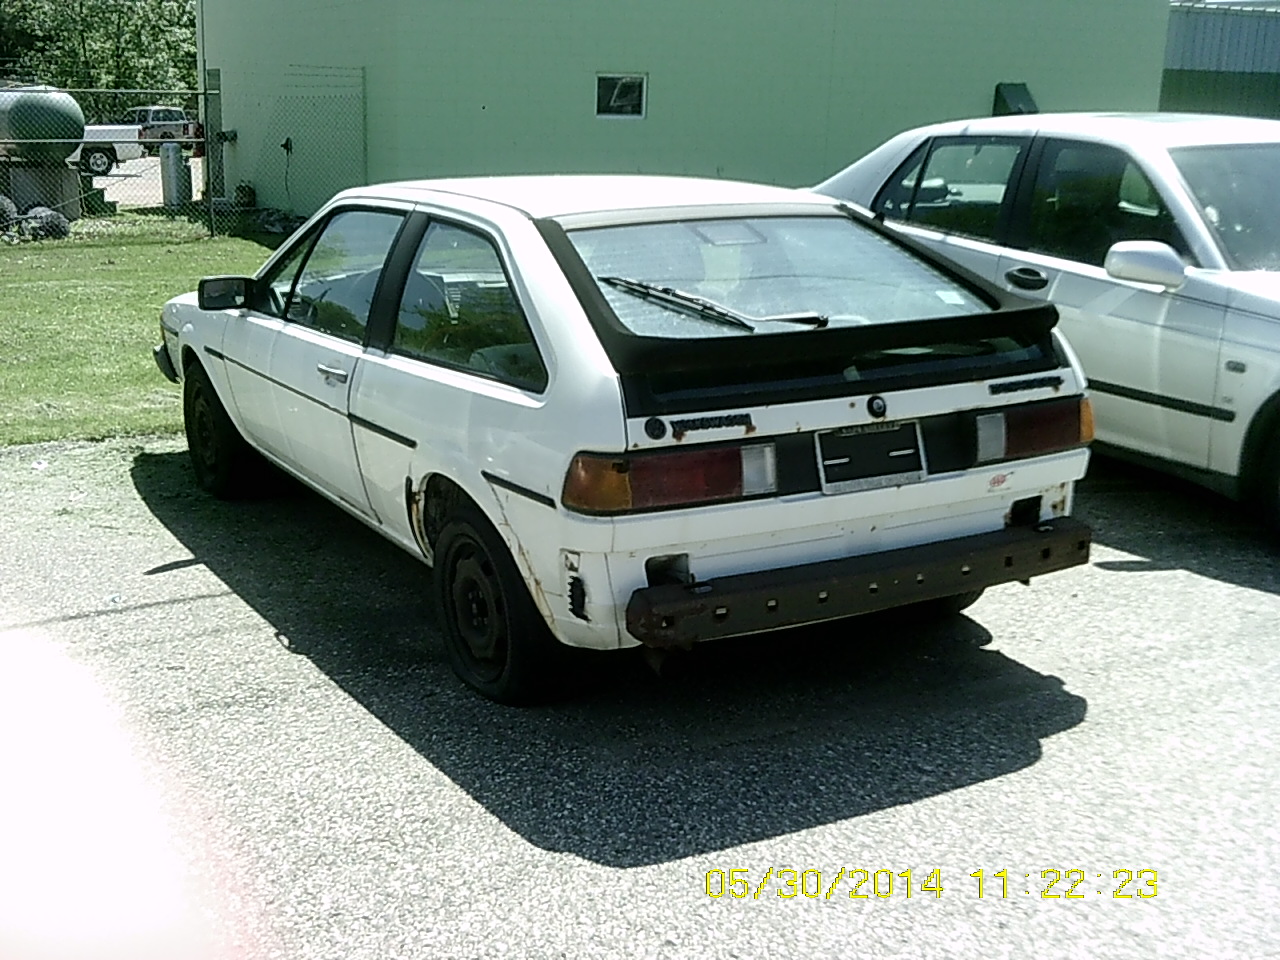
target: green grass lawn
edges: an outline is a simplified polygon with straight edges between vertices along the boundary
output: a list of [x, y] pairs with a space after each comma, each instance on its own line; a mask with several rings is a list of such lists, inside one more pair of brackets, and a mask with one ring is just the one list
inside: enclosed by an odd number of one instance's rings
[[172, 296], [194, 289], [202, 275], [253, 273], [270, 253], [265, 247], [239, 238], [208, 238], [197, 224], [157, 224], [137, 218], [75, 222], [70, 239], [0, 246], [0, 445], [67, 439], [99, 439], [111, 436], [174, 432], [182, 428], [180, 390], [162, 377], [153, 360], [151, 347], [160, 342], [159, 321], [161, 305]]

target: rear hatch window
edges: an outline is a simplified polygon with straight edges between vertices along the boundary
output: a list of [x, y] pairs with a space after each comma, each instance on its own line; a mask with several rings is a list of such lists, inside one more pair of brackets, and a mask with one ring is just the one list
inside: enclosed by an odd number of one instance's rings
[[668, 303], [645, 299], [616, 281], [630, 279], [702, 298], [742, 316], [756, 333], [794, 332], [794, 315], [824, 316], [831, 327], [892, 323], [937, 317], [990, 312], [992, 306], [926, 262], [911, 256], [887, 238], [837, 217], [779, 217], [629, 225], [572, 231], [570, 238], [621, 323], [635, 335], [673, 338], [707, 338], [737, 335], [746, 329], [694, 311], [678, 312]]
[[1049, 333], [1057, 318], [1052, 307], [1002, 299], [1003, 295], [957, 270], [941, 265], [899, 237], [832, 209], [808, 209], [804, 215], [736, 216], [563, 229], [547, 220], [538, 224], [568, 275], [621, 379], [629, 416], [712, 410], [732, 405], [788, 402], [1052, 370], [1061, 364]]

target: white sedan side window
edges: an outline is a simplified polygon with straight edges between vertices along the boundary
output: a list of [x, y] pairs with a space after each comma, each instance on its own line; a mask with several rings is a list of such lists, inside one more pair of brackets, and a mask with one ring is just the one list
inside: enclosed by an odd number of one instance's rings
[[1029, 249], [1100, 267], [1111, 245], [1122, 240], [1153, 240], [1165, 242], [1186, 256], [1189, 249], [1163, 201], [1150, 181], [1124, 152], [1101, 144], [1061, 141], [1050, 144], [1041, 162], [1031, 201]]
[[964, 138], [937, 141], [927, 153], [919, 149], [895, 174], [876, 200], [876, 209], [888, 217], [951, 233], [987, 240], [996, 240], [1007, 191], [1025, 144], [1021, 141]]

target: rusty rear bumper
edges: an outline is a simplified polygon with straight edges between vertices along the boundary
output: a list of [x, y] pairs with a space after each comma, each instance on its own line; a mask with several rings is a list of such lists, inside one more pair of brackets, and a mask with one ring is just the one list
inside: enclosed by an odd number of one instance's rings
[[883, 552], [732, 576], [691, 584], [668, 584], [636, 589], [627, 606], [628, 631], [645, 645], [656, 647], [681, 646], [695, 641], [734, 636], [876, 611], [915, 602], [951, 596], [1007, 582], [1017, 581], [1087, 563], [1091, 544], [1091, 530], [1085, 523], [1068, 517], [1036, 524]]

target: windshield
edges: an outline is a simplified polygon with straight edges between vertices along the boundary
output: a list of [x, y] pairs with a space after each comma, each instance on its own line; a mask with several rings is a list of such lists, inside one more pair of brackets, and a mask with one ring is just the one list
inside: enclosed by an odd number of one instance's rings
[[[991, 308], [968, 289], [877, 233], [841, 216], [699, 220], [580, 229], [568, 235], [621, 323], [637, 335], [670, 338], [700, 338], [810, 330], [827, 323], [805, 322], [804, 317], [825, 319], [832, 328], [991, 312]], [[729, 323], [709, 311], [682, 309], [668, 298], [645, 296], [641, 285], [703, 300], [748, 320], [749, 325]]]
[[1200, 146], [1172, 149], [1170, 153], [1231, 265], [1238, 270], [1280, 270], [1280, 143], [1257, 144]]

